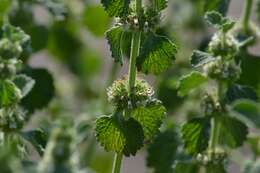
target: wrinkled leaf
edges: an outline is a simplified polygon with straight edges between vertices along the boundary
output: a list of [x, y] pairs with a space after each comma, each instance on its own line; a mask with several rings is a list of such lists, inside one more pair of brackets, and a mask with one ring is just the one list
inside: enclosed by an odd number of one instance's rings
[[210, 127], [210, 119], [206, 118], [195, 118], [190, 120], [185, 124], [184, 124], [181, 130], [182, 136], [182, 138], [184, 142], [185, 149], [186, 149], [188, 153], [192, 154], [196, 154], [202, 152], [208, 147]]
[[141, 45], [140, 55], [137, 58], [137, 65], [138, 69], [144, 73], [149, 74], [153, 74], [157, 75], [163, 72], [170, 67], [175, 59], [175, 56], [177, 52], [177, 48], [175, 44], [168, 39], [167, 37], [161, 36], [156, 35], [152, 33], [149, 33]]
[[124, 31], [122, 27], [121, 26], [118, 26], [114, 27], [106, 32], [106, 37], [110, 46], [111, 54], [112, 52], [112, 57], [114, 58], [115, 62], [119, 62], [122, 66], [123, 62], [123, 53], [121, 48], [122, 42], [123, 41], [122, 38], [124, 34]]
[[228, 146], [232, 148], [236, 148], [241, 146], [247, 138], [248, 130], [247, 126], [242, 122], [236, 118], [225, 115], [225, 116], [220, 117], [218, 120], [221, 124], [220, 133], [221, 139], [221, 143]]
[[146, 139], [152, 139], [159, 131], [159, 129], [166, 114], [166, 110], [164, 106], [160, 103], [162, 102], [155, 101], [153, 101], [148, 103], [144, 106], [139, 106], [133, 110], [132, 115], [132, 117], [140, 123], [143, 129], [144, 133]]
[[105, 9], [109, 16], [114, 17], [112, 16], [117, 17], [121, 17], [126, 16], [129, 12], [129, 10], [130, 0], [101, 0], [101, 2], [103, 5]]
[[116, 114], [112, 116], [105, 116], [98, 119], [97, 118], [96, 125], [96, 136], [101, 145], [104, 147], [106, 151], [113, 151], [119, 153], [123, 153], [127, 156], [136, 154], [137, 150], [139, 150], [143, 145], [144, 136], [142, 128], [139, 123], [132, 118], [131, 118], [127, 120], [122, 119], [121, 115]]
[[190, 73], [189, 74], [184, 76], [180, 79], [177, 88], [178, 86], [178, 93], [180, 96], [184, 96], [188, 94], [191, 91], [207, 81], [207, 77], [201, 73], [196, 71], [194, 71]]

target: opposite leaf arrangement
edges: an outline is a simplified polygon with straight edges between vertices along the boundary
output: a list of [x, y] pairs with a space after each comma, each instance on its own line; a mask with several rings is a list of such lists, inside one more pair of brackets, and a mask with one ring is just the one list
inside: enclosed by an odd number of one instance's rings
[[[87, 120], [70, 118], [65, 115], [58, 118], [54, 117], [48, 117], [55, 123], [43, 122], [44, 129], [25, 131], [24, 128], [36, 111], [47, 106], [54, 95], [54, 82], [52, 76], [44, 69], [31, 68], [28, 62], [30, 54], [46, 48], [54, 55], [58, 56], [74, 74], [82, 75], [80, 79], [91, 76], [91, 71], [83, 66], [77, 67], [81, 62], [79, 58], [86, 47], [81, 45], [83, 40], [76, 38], [82, 36], [76, 30], [81, 24], [76, 25], [77, 18], [71, 7], [65, 15], [65, 4], [69, 6], [69, 1], [63, 4], [56, 0], [0, 0], [0, 26], [4, 26], [0, 32], [0, 155], [1, 169], [5, 173], [92, 173], [90, 161], [95, 145], [96, 139], [106, 151], [115, 153], [112, 173], [120, 173], [122, 158], [134, 156], [143, 148], [147, 147], [147, 165], [155, 173], [228, 173], [233, 149], [237, 149], [245, 143], [249, 144], [253, 157], [243, 165], [243, 173], [259, 173], [260, 141], [259, 135], [251, 135], [254, 130], [260, 128], [260, 110], [259, 105], [260, 87], [259, 83], [260, 63], [259, 57], [250, 54], [248, 49], [256, 44], [260, 36], [259, 28], [249, 19], [253, 4], [253, 0], [246, 0], [244, 12], [240, 21], [236, 22], [225, 16], [231, 0], [178, 0], [185, 4], [188, 2], [201, 13], [206, 24], [214, 27], [216, 31], [207, 43], [194, 51], [194, 45], [188, 68], [175, 63], [174, 90], [176, 97], [184, 102], [192, 100], [192, 109], [199, 103], [198, 110], [193, 110], [192, 114], [186, 114], [188, 121], [183, 121], [184, 117], [178, 117], [173, 121], [169, 118], [167, 124], [162, 126], [166, 116], [169, 103], [163, 104], [162, 100], [157, 91], [144, 80], [138, 77], [137, 73], [165, 76], [166, 72], [173, 75], [168, 69], [172, 66], [178, 51], [177, 45], [166, 36], [168, 25], [164, 28], [160, 24], [162, 17], [163, 11], [167, 6], [167, 0], [149, 0], [144, 2], [140, 0], [101, 0], [104, 10], [99, 6], [87, 7], [84, 15], [89, 15], [83, 22], [94, 35], [102, 35], [105, 27], [109, 22], [102, 24], [102, 28], [96, 29], [92, 19], [98, 9], [108, 22], [108, 16], [116, 18], [115, 25], [105, 33], [106, 38], [110, 48], [112, 58], [122, 66], [128, 63], [128, 74], [121, 78], [114, 81], [115, 73], [112, 69], [111, 78], [111, 86], [107, 88], [107, 99], [112, 108], [111, 114], [98, 117], [93, 116]], [[35, 6], [41, 6], [52, 15], [61, 21], [43, 25], [36, 22], [33, 10]], [[106, 105], [101, 95], [96, 91], [91, 93], [94, 104], [104, 104], [96, 109], [105, 109]], [[28, 141], [39, 155], [39, 162], [30, 161]], [[47, 45], [47, 39], [41, 37], [37, 42], [36, 33], [51, 35]], [[179, 114], [183, 116], [181, 108], [173, 110], [172, 114]], [[52, 111], [58, 114], [60, 106], [54, 105], [55, 109], [44, 112]], [[190, 64], [193, 69], [181, 77], [177, 76], [189, 70]], [[260, 16], [260, 0], [257, 5], [258, 17]], [[95, 125], [95, 138], [90, 132]], [[84, 57], [89, 67], [92, 65], [91, 61]], [[78, 3], [89, 5], [86, 1], [79, 0]], [[19, 18], [20, 14], [24, 14], [24, 21]], [[99, 115], [106, 110], [97, 110]], [[185, 122], [179, 127], [178, 121]], [[88, 151], [83, 149], [87, 143]], [[87, 84], [87, 91], [91, 85]], [[168, 98], [176, 102], [175, 98]], [[93, 126], [93, 119], [97, 120]], [[27, 33], [31, 33], [32, 39]], [[85, 83], [80, 80], [80, 84]]]
[[129, 74], [122, 79], [116, 81], [108, 89], [108, 100], [114, 107], [114, 112], [109, 116], [105, 116], [96, 120], [96, 136], [101, 145], [108, 151], [112, 151], [116, 152], [113, 171], [115, 173], [119, 173], [121, 165], [122, 155], [128, 156], [133, 155], [147, 142], [151, 141], [158, 132], [166, 113], [166, 109], [158, 99], [154, 98], [154, 92], [151, 86], [142, 79], [138, 79], [136, 76], [137, 69], [146, 74], [153, 74], [158, 75], [167, 69], [172, 63], [175, 58], [177, 51], [176, 45], [167, 38], [156, 34], [161, 12], [167, 5], [166, 1], [162, 0], [150, 1], [150, 6], [143, 7], [141, 0], [136, 0], [135, 2], [116, 0], [118, 1], [102, 1], [103, 6], [109, 15], [113, 17], [119, 17], [118, 23], [105, 33], [115, 62], [119, 62], [123, 66], [123, 56], [129, 57]]

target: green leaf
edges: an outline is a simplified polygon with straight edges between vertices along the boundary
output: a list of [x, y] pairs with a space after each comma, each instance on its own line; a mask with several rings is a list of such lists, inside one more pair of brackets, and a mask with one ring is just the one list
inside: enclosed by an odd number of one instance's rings
[[175, 164], [174, 169], [174, 173], [199, 173], [199, 164], [195, 163], [191, 161], [177, 161]]
[[148, 150], [147, 162], [147, 166], [150, 167], [154, 168], [154, 173], [172, 173], [173, 171], [172, 165], [174, 161], [178, 146], [179, 143], [177, 135], [175, 131], [173, 130], [168, 130], [166, 131], [161, 133], [156, 137], [151, 145], [149, 145]]
[[46, 133], [42, 130], [41, 129], [37, 129], [37, 130], [22, 132], [21, 134], [23, 138], [30, 142], [37, 151], [41, 157], [44, 153], [47, 142], [47, 138], [48, 138]]
[[225, 115], [225, 116], [220, 117], [218, 120], [219, 121], [221, 125], [220, 132], [221, 140], [220, 142], [225, 145], [227, 145], [232, 148], [236, 148], [241, 146], [246, 139], [247, 138], [248, 130], [247, 126], [242, 122], [236, 118]]
[[138, 56], [137, 60], [137, 64], [138, 70], [142, 71], [144, 73], [149, 74], [153, 74], [157, 75], [163, 72], [170, 67], [175, 59], [175, 56], [177, 52], [177, 48], [175, 44], [168, 39], [167, 37], [155, 35], [154, 33], [149, 33], [141, 45], [140, 55]]
[[166, 110], [162, 103], [158, 101], [152, 101], [147, 103], [143, 106], [139, 106], [132, 111], [132, 117], [141, 124], [142, 127], [144, 132], [145, 138], [148, 139], [148, 140], [153, 138], [159, 131], [159, 129], [162, 123], [162, 121], [165, 117], [166, 113]]
[[228, 103], [231, 103], [235, 101], [235, 100], [242, 99], [249, 99], [255, 101], [259, 100], [258, 99], [257, 94], [251, 87], [235, 84], [234, 84], [232, 85], [228, 88], [228, 89], [226, 93], [226, 99]]
[[207, 12], [205, 16], [206, 21], [211, 25], [218, 29], [220, 29], [224, 32], [226, 32], [230, 30], [235, 24], [235, 22], [225, 17], [224, 17], [219, 13], [215, 11], [210, 11], [212, 12]]
[[17, 75], [14, 79], [13, 81], [15, 85], [19, 88], [21, 92], [22, 98], [26, 96], [32, 89], [35, 84], [35, 82], [31, 77], [21, 74], [22, 75]]
[[248, 85], [254, 88], [258, 88], [258, 86], [260, 83], [260, 75], [256, 75], [259, 74], [260, 74], [260, 57], [252, 55], [246, 52], [241, 52], [237, 58], [241, 61], [241, 74], [238, 83], [244, 85]]
[[52, 75], [45, 69], [37, 68], [39, 69], [27, 68], [24, 72], [26, 75], [34, 79], [35, 80], [35, 84], [31, 91], [22, 99], [21, 104], [22, 106], [32, 113], [33, 112], [37, 109], [41, 109], [47, 106], [54, 96], [55, 91], [54, 82]]
[[214, 58], [211, 54], [197, 50], [193, 51], [193, 53], [191, 57], [191, 63], [193, 67], [199, 67], [204, 65], [210, 62], [215, 60], [215, 56]]
[[101, 2], [103, 5], [105, 9], [109, 16], [114, 17], [122, 17], [126, 16], [129, 12], [129, 10], [130, 0], [101, 0]]
[[119, 62], [122, 66], [123, 62], [123, 53], [121, 48], [123, 35], [124, 35], [124, 30], [122, 26], [117, 26], [110, 29], [110, 30], [106, 32], [106, 37], [110, 46], [111, 54], [112, 52], [112, 57], [114, 58], [115, 62]]
[[210, 127], [210, 119], [208, 118], [195, 118], [193, 119], [192, 119], [185, 124], [183, 126], [181, 131], [183, 140], [184, 142], [185, 149], [191, 154], [196, 154], [202, 152], [208, 147]]
[[8, 80], [0, 80], [0, 108], [5, 107], [7, 107], [16, 103], [17, 103], [22, 96], [21, 97], [21, 92], [16, 86], [14, 83]]
[[161, 11], [167, 7], [167, 2], [168, 4], [167, 0], [154, 0], [153, 3], [154, 6], [157, 11]]
[[[89, 5], [85, 8], [83, 16], [83, 22], [86, 27], [90, 32], [96, 36], [103, 36], [103, 35], [107, 29], [111, 21], [109, 17], [102, 7], [99, 5]], [[93, 20], [94, 19], [96, 20]]]
[[229, 7], [230, 1], [231, 0], [203, 0], [205, 1], [204, 5], [205, 11], [217, 11], [222, 14], [225, 15], [227, 12]]
[[136, 154], [137, 150], [139, 150], [143, 145], [144, 136], [142, 128], [138, 122], [132, 118], [128, 119], [129, 120], [124, 120], [121, 114], [116, 113], [115, 115], [111, 116], [105, 116], [98, 119], [97, 118], [96, 125], [96, 136], [101, 145], [105, 148], [106, 151], [113, 151], [119, 153], [123, 153], [127, 156]]
[[178, 83], [178, 93], [180, 96], [184, 96], [188, 94], [188, 93], [202, 84], [207, 81], [207, 77], [201, 73], [196, 71], [194, 71], [182, 77], [181, 78]]
[[244, 100], [239, 100], [235, 102], [232, 105], [232, 110], [240, 114], [242, 119], [241, 120], [251, 121], [250, 122], [250, 124], [254, 124], [254, 126], [260, 128], [260, 108], [259, 104], [256, 103], [250, 100], [246, 100], [242, 99]]

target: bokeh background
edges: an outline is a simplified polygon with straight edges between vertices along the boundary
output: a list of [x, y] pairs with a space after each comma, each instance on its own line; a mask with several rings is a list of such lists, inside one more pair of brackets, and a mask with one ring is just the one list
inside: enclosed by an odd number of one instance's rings
[[[86, 126], [81, 136], [84, 140], [81, 145], [80, 149], [83, 154], [81, 161], [83, 165], [89, 166], [98, 173], [107, 173], [111, 170], [113, 158], [113, 153], [107, 153], [97, 143], [93, 134], [92, 126], [96, 117], [110, 113], [112, 109], [106, 100], [106, 89], [114, 80], [123, 76], [127, 73], [127, 67], [128, 63], [126, 58], [123, 66], [114, 63], [104, 33], [115, 21], [109, 18], [98, 1], [92, 0], [64, 0], [64, 4], [56, 6], [53, 10], [49, 10], [39, 5], [30, 6], [25, 1], [21, 0], [19, 5], [14, 9], [11, 16], [14, 24], [20, 26], [31, 35], [32, 41], [32, 55], [24, 57], [32, 67], [43, 68], [47, 68], [49, 72], [53, 75], [55, 90], [55, 98], [51, 101], [46, 109], [36, 111], [29, 124], [26, 128], [29, 129], [36, 127], [47, 126], [51, 122], [64, 117], [72, 117], [78, 123], [86, 122]], [[198, 107], [190, 102], [183, 103], [183, 99], [177, 97], [174, 86], [177, 76], [191, 70], [188, 61], [191, 54], [192, 50], [202, 46], [203, 47], [211, 35], [213, 30], [204, 23], [202, 13], [192, 0], [169, 0], [168, 8], [163, 12], [160, 32], [169, 35], [172, 39], [176, 41], [180, 49], [176, 62], [166, 73], [159, 76], [146, 76], [139, 74], [139, 76], [148, 80], [150, 84], [154, 86], [157, 95], [163, 102], [168, 110], [168, 117], [165, 124], [178, 123], [186, 117], [188, 112], [195, 112]], [[145, 173], [149, 172], [146, 166], [146, 150], [144, 149], [134, 157], [124, 158], [122, 170], [123, 173]], [[230, 170], [233, 173], [239, 173], [241, 165], [244, 161], [244, 155], [248, 154], [246, 145], [238, 152], [233, 153], [234, 157]], [[244, 0], [231, 0], [230, 8], [227, 15], [234, 19], [238, 19], [242, 15]], [[260, 53], [258, 47], [254, 47], [250, 51], [255, 54]], [[252, 20], [257, 21], [254, 8], [253, 13]]]

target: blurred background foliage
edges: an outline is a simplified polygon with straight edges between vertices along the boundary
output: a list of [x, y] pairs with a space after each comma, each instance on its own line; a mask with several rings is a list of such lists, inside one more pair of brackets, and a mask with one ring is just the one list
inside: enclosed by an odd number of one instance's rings
[[[30, 111], [31, 119], [25, 129], [42, 128], [50, 138], [55, 138], [51, 131], [59, 126], [60, 122], [67, 121], [72, 124], [65, 126], [64, 132], [73, 137], [77, 146], [73, 148], [78, 156], [80, 169], [87, 168], [99, 173], [109, 173], [112, 166], [112, 154], [104, 152], [96, 142], [93, 131], [94, 120], [101, 115], [110, 113], [111, 109], [106, 100], [106, 89], [117, 77], [125, 75], [127, 64], [121, 68], [113, 63], [107, 43], [104, 38], [104, 33], [114, 22], [106, 13], [100, 3], [94, 0], [0, 0], [0, 24], [2, 26], [6, 13], [11, 24], [21, 27], [31, 38], [32, 47], [24, 52], [22, 58], [28, 64], [22, 71], [36, 80], [36, 84], [31, 93], [22, 100], [22, 105]], [[176, 88], [177, 78], [190, 70], [189, 58], [193, 49], [205, 50], [212, 33], [204, 22], [203, 17], [206, 10], [216, 9], [223, 14], [227, 13], [228, 9], [222, 7], [228, 7], [229, 0], [222, 1], [214, 0], [169, 0], [168, 8], [163, 13], [163, 20], [157, 32], [167, 35], [178, 43], [179, 50], [176, 63], [166, 72], [160, 76], [151, 76], [145, 77], [155, 88], [156, 94], [166, 107], [168, 111], [168, 117], [162, 130], [165, 131], [179, 125], [185, 119], [200, 114], [197, 100], [201, 97], [200, 92], [194, 92], [190, 98], [178, 97]], [[258, 74], [260, 63], [259, 56], [247, 54], [251, 57], [250, 61], [246, 60], [245, 69], [240, 81], [259, 89], [260, 78]], [[141, 162], [126, 159], [123, 168], [123, 173], [134, 172], [142, 173], [147, 172], [144, 159], [146, 154], [144, 150], [137, 159]], [[0, 158], [7, 166], [14, 163], [19, 167], [16, 160], [12, 158], [5, 160], [6, 152], [1, 152]], [[27, 164], [41, 158], [32, 151], [26, 160]], [[55, 149], [47, 148], [48, 152]], [[71, 128], [76, 131], [72, 132], [68, 128]], [[239, 158], [235, 165], [239, 165]], [[130, 164], [131, 169], [127, 169]]]

